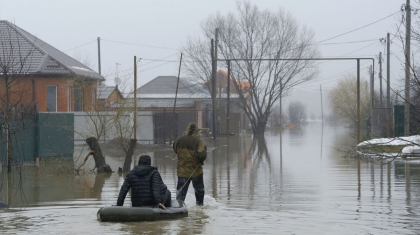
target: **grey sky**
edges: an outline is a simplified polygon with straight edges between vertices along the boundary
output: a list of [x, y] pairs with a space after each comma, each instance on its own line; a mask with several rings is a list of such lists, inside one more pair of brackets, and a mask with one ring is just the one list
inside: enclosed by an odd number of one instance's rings
[[[213, 13], [219, 12], [224, 13], [236, 11], [236, 0], [125, 0], [121, 1], [99, 0], [60, 0], [0, 0], [0, 19], [8, 20], [52, 45], [72, 56], [78, 54], [91, 59], [93, 69], [97, 71], [97, 49], [96, 38], [101, 37], [102, 74], [107, 78], [107, 84], [114, 85], [115, 63], [119, 63], [120, 78], [125, 73], [132, 73], [134, 54], [139, 58], [157, 59], [164, 58], [178, 61], [181, 47], [188, 35], [200, 35], [200, 23]], [[290, 12], [299, 22], [314, 30], [318, 42], [366, 25], [397, 12], [395, 15], [365, 28], [325, 42], [326, 43], [368, 40], [378, 40], [359, 43], [320, 45], [319, 49], [323, 57], [335, 57], [344, 55], [374, 57], [380, 52], [384, 53], [384, 45], [379, 43], [379, 38], [386, 37], [386, 32], [395, 33], [401, 21], [400, 7], [404, 0], [296, 0], [250, 0], [261, 8], [275, 11], [281, 7]], [[334, 85], [336, 80], [346, 74], [355, 74], [356, 62], [326, 62], [319, 65], [320, 75], [316, 81], [301, 85], [295, 89], [289, 99], [303, 99], [311, 113], [319, 114], [319, 85], [322, 83], [325, 100], [329, 89]], [[138, 79], [140, 85], [160, 75], [177, 75], [177, 63], [153, 62], [143, 60], [138, 70], [149, 69], [140, 73]], [[391, 59], [391, 76], [395, 89], [402, 89], [396, 82], [402, 75], [400, 63], [396, 57], [402, 58], [400, 42], [395, 37], [391, 49], [393, 55]], [[362, 62], [362, 77], [367, 78], [368, 63]], [[149, 47], [112, 42], [116, 41], [168, 48], [172, 49]], [[403, 25], [400, 29], [405, 32]], [[359, 51], [348, 54], [359, 49]]]

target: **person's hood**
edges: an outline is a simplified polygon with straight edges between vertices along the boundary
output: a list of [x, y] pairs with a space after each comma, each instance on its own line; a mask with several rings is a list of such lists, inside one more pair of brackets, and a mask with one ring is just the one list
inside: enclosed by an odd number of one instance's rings
[[197, 128], [196, 124], [190, 123], [187, 127], [185, 133], [184, 131], [184, 135], [191, 135], [195, 137], [199, 137], [198, 126]]
[[150, 173], [151, 171], [156, 170], [156, 168], [148, 165], [139, 165], [135, 166], [133, 170], [132, 170], [135, 175], [140, 176], [144, 176]]

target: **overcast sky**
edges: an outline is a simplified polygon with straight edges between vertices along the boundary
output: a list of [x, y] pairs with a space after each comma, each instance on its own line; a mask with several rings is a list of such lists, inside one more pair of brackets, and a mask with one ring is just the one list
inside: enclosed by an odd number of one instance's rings
[[[0, 0], [0, 19], [14, 22], [18, 26], [31, 33], [69, 55], [90, 59], [93, 70], [98, 71], [96, 38], [101, 36], [101, 48], [102, 74], [106, 77], [108, 85], [114, 85], [116, 63], [119, 63], [120, 78], [125, 73], [132, 73], [134, 55], [139, 58], [158, 59], [164, 58], [178, 60], [180, 55], [180, 47], [189, 35], [201, 35], [200, 23], [215, 12], [236, 12], [236, 1], [232, 0], [103, 0]], [[385, 45], [380, 43], [379, 39], [386, 37], [387, 32], [395, 34], [403, 16], [399, 11], [404, 0], [268, 0], [250, 0], [261, 9], [276, 11], [281, 8], [290, 12], [298, 22], [305, 25], [313, 30], [317, 41], [331, 38], [364, 26], [396, 13], [392, 16], [364, 28], [324, 42], [341, 44], [319, 45], [321, 56], [326, 57], [351, 56], [376, 57], [380, 52], [384, 53]], [[299, 86], [292, 93], [288, 100], [302, 99], [306, 104], [311, 114], [319, 115], [320, 94], [319, 89], [321, 83], [326, 101], [328, 92], [344, 74], [356, 74], [356, 62], [352, 61], [333, 62], [329, 61], [319, 65], [320, 73], [316, 80]], [[141, 85], [160, 75], [177, 75], [178, 65], [174, 63], [140, 61], [138, 82]], [[403, 74], [401, 65], [397, 57], [403, 58], [401, 43], [391, 35], [392, 40], [391, 51], [391, 76], [393, 88], [402, 90], [399, 80]], [[368, 79], [367, 70], [370, 62], [361, 61], [362, 77]], [[345, 43], [365, 40], [370, 41], [354, 43]], [[384, 62], [384, 77], [386, 74], [386, 66]], [[405, 28], [401, 27], [402, 32], [405, 33]]]

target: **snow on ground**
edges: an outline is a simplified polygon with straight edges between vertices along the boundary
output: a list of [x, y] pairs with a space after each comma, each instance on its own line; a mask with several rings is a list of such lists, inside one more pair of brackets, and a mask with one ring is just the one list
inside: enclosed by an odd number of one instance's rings
[[403, 148], [402, 151], [403, 154], [420, 154], [420, 146], [407, 146]]
[[386, 138], [370, 139], [372, 140], [364, 141], [362, 142], [357, 145], [359, 147], [369, 145], [391, 145], [395, 146], [400, 145], [412, 145], [413, 143], [420, 144], [420, 135], [414, 135], [412, 136], [404, 137]]
[[361, 142], [356, 146], [360, 147], [364, 146], [368, 147], [374, 145], [400, 146], [408, 145], [402, 149], [401, 153], [385, 153], [377, 154], [379, 153], [358, 152], [366, 156], [385, 158], [394, 157], [400, 158], [403, 157], [407, 158], [408, 157], [413, 157], [418, 158], [420, 155], [420, 135], [415, 135], [413, 136], [404, 137], [388, 138], [379, 138]]

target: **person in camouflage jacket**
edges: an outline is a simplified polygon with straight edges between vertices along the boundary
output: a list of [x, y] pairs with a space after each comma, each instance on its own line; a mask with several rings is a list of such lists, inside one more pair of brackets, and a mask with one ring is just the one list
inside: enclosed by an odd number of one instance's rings
[[195, 190], [196, 204], [202, 206], [204, 199], [204, 195], [203, 168], [204, 162], [207, 156], [207, 149], [204, 143], [200, 140], [197, 125], [194, 123], [190, 123], [183, 135], [177, 138], [173, 144], [173, 149], [178, 156], [177, 173], [178, 177], [177, 190], [177, 199], [184, 201], [191, 181]]

